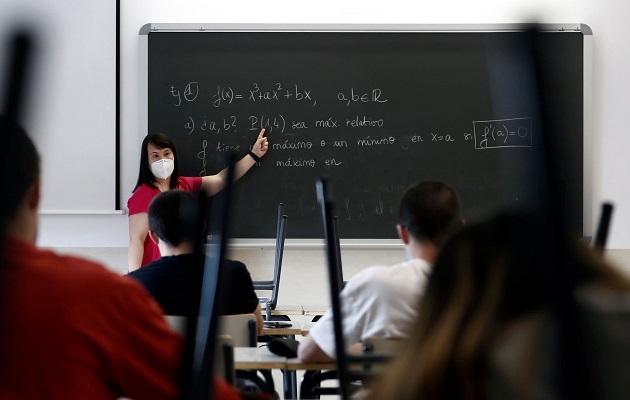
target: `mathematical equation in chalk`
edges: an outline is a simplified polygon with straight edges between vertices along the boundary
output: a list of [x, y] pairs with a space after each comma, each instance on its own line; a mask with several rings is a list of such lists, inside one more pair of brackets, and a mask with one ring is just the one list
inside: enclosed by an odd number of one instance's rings
[[487, 149], [513, 147], [532, 147], [533, 140], [532, 121], [532, 117], [525, 117], [523, 118], [517, 118], [497, 120], [477, 121], [473, 121], [475, 144], [475, 149]]
[[[312, 89], [300, 84], [285, 85], [281, 83], [276, 83], [270, 86], [254, 82], [246, 90], [238, 90], [228, 85], [218, 85], [207, 91], [201, 89], [198, 81], [191, 81], [184, 85], [171, 84], [168, 89], [171, 97], [173, 106], [179, 107], [186, 103], [202, 101], [206, 98], [210, 98], [211, 107], [217, 108], [240, 101], [247, 101], [252, 103], [269, 102], [285, 102], [289, 101], [303, 103], [311, 107], [315, 107], [318, 101]], [[337, 91], [334, 96], [330, 95], [330, 100], [336, 101], [345, 107], [349, 107], [355, 104], [372, 103], [385, 103], [389, 101], [382, 89], [377, 87], [363, 88], [348, 87]]]

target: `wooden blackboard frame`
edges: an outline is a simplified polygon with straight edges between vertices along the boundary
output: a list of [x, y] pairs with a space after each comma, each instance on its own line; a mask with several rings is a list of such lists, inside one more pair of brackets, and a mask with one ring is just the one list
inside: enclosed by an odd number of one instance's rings
[[[402, 33], [409, 32], [515, 32], [522, 31], [526, 25], [516, 24], [446, 24], [424, 25], [400, 24], [190, 24], [170, 24], [145, 24], [140, 31], [141, 89], [141, 93], [148, 93], [148, 37], [151, 32], [286, 32], [398, 32]], [[583, 34], [584, 73], [583, 80], [583, 149], [590, 149], [592, 138], [591, 96], [592, 92], [592, 31], [587, 25], [576, 23], [566, 24], [546, 24], [538, 27], [543, 31], [562, 32], [579, 32]], [[583, 236], [589, 236], [592, 231], [592, 157], [589, 151], [583, 151]], [[394, 246], [399, 242], [395, 239], [341, 239], [344, 247], [382, 246], [387, 247]], [[241, 238], [232, 243], [238, 246], [250, 247], [269, 246], [273, 245], [273, 239]], [[321, 246], [321, 241], [317, 239], [287, 239], [287, 246], [297, 246], [302, 247]], [[142, 125], [139, 130], [139, 141], [148, 130], [148, 120], [141, 120]], [[141, 96], [143, 101], [140, 112], [148, 116], [148, 98]]]

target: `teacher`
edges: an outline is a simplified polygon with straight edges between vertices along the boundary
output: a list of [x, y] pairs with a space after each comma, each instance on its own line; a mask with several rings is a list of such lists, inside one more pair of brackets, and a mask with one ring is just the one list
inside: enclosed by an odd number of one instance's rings
[[[149, 229], [147, 212], [150, 202], [157, 194], [173, 189], [178, 189], [193, 192], [203, 189], [210, 196], [220, 192], [225, 186], [226, 182], [227, 168], [216, 174], [200, 177], [180, 177], [178, 171], [178, 161], [175, 146], [168, 136], [162, 133], [147, 135], [143, 141], [142, 146], [140, 167], [138, 180], [133, 192], [127, 203], [129, 214], [129, 231], [128, 266], [129, 272], [136, 270], [160, 258], [160, 253], [158, 247], [151, 239], [148, 234]], [[250, 152], [235, 164], [234, 178], [238, 179], [246, 173], [268, 150], [268, 139], [264, 137], [265, 129], [262, 128]]]

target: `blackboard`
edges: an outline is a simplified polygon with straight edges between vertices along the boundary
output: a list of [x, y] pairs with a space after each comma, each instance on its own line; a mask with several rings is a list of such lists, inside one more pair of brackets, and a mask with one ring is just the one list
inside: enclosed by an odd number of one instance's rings
[[[341, 238], [370, 239], [394, 238], [398, 198], [411, 183], [427, 179], [443, 180], [454, 186], [460, 195], [465, 216], [470, 220], [515, 203], [526, 201], [533, 191], [530, 181], [504, 166], [505, 160], [518, 161], [526, 170], [540, 144], [540, 121], [531, 74], [532, 60], [517, 45], [520, 33], [508, 31], [359, 31], [168, 31], [152, 30], [148, 35], [148, 132], [166, 132], [176, 143], [181, 174], [190, 176], [217, 173], [224, 155], [231, 150], [245, 156], [261, 128], [265, 128], [271, 145], [268, 153], [236, 186], [239, 200], [232, 233], [237, 238], [272, 238], [275, 234], [277, 203], [284, 203], [288, 221], [287, 238], [321, 238], [314, 182], [321, 176], [328, 177], [335, 201]], [[571, 227], [581, 235], [583, 223], [584, 63], [584, 33], [579, 31], [548, 31], [536, 33], [546, 50], [544, 75], [550, 87], [549, 115], [553, 116], [548, 131], [561, 140], [565, 153], [561, 172]]]

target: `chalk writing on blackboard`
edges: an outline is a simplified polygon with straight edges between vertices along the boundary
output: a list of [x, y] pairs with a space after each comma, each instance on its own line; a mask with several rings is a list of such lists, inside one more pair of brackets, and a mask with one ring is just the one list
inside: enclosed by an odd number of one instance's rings
[[359, 90], [355, 91], [355, 88], [350, 88], [350, 92], [341, 92], [337, 94], [337, 99], [348, 106], [349, 106], [353, 103], [366, 103], [370, 102], [379, 103], [386, 103], [389, 99], [383, 98], [383, 94], [381, 89], [377, 88], [372, 89], [366, 92], [362, 92]]
[[[235, 91], [233, 87], [217, 85], [216, 91], [212, 96], [212, 103], [213, 107], [218, 108], [225, 104], [232, 104], [234, 101], [244, 99], [251, 102], [286, 101], [306, 102], [312, 107], [316, 107], [317, 101], [312, 94], [312, 90], [302, 87], [297, 84], [289, 85], [285, 87], [282, 83], [276, 83], [271, 87], [266, 87], [254, 82], [247, 91], [249, 93], [244, 96], [242, 92]], [[172, 85], [172, 91], [176, 91]]]
[[180, 175], [185, 176], [212, 174], [224, 167], [225, 154], [231, 149], [244, 158], [262, 128], [266, 129], [270, 151], [236, 185], [241, 203], [232, 221], [234, 238], [267, 238], [275, 236], [277, 202], [283, 202], [290, 221], [287, 238], [322, 238], [314, 181], [323, 176], [329, 177], [341, 238], [396, 238], [397, 206], [401, 195], [409, 185], [420, 180], [443, 180], [458, 189], [467, 219], [474, 220], [496, 210], [535, 201], [536, 193], [529, 180], [543, 148], [541, 136], [543, 126], [559, 138], [567, 152], [567, 169], [561, 169], [572, 220], [579, 226], [583, 217], [583, 102], [587, 95], [583, 88], [584, 36], [579, 32], [541, 33], [540, 38], [547, 53], [539, 81], [552, 85], [545, 103], [545, 121], [540, 121], [540, 109], [531, 90], [537, 87], [528, 51], [519, 49], [522, 40], [516, 32], [272, 32], [151, 32], [148, 44], [148, 131], [168, 133], [178, 149]]
[[532, 119], [529, 117], [525, 118], [518, 118], [497, 120], [479, 121], [474, 121], [475, 149], [486, 149], [508, 147], [532, 147]]
[[202, 143], [202, 149], [201, 151], [197, 153], [197, 158], [201, 160], [202, 166], [202, 168], [200, 172], [199, 171], [199, 176], [204, 176], [208, 175], [206, 169], [206, 164], [207, 164], [206, 160], [206, 156], [207, 140], [203, 140]]
[[[197, 99], [199, 92], [198, 82], [192, 81], [187, 84], [184, 89], [183, 93], [184, 101], [191, 102]], [[174, 106], [179, 107], [182, 103], [182, 95], [179, 89], [176, 89], [174, 85], [171, 85], [170, 90], [171, 95], [175, 98]]]
[[[298, 84], [293, 84], [285, 86], [281, 83], [277, 83], [272, 87], [263, 87], [254, 81], [248, 90], [249, 94], [245, 96], [230, 86], [225, 86], [217, 85], [216, 92], [212, 94], [212, 103], [213, 107], [218, 108], [224, 103], [231, 104], [236, 100], [245, 99], [251, 102], [282, 101], [291, 101], [308, 103], [312, 107], [317, 106], [317, 100], [311, 89], [304, 88]], [[359, 89], [352, 87], [345, 91], [337, 92], [337, 100], [341, 102], [347, 107], [355, 103], [387, 103], [389, 99], [385, 97], [383, 90], [379, 88]], [[197, 81], [191, 81], [185, 85], [183, 92], [184, 99], [189, 102], [196, 100], [200, 92], [199, 86]], [[182, 93], [174, 84], [170, 86], [170, 93], [175, 99], [173, 105], [179, 107], [182, 103]]]

